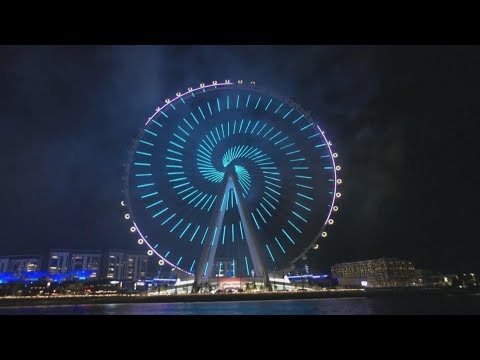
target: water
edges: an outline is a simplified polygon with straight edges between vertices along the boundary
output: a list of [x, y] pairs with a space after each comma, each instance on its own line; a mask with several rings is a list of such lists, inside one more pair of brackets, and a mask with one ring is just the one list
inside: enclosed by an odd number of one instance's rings
[[243, 301], [199, 303], [162, 303], [81, 305], [14, 307], [0, 307], [0, 315], [11, 315], [15, 314], [24, 315], [364, 315], [375, 314], [379, 315], [390, 314], [480, 314], [480, 294], [476, 295], [418, 295], [360, 298], [345, 298], [302, 300]]

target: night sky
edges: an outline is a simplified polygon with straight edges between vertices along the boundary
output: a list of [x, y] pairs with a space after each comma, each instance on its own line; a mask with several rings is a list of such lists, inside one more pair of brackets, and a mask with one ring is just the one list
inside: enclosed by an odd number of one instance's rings
[[1, 46], [0, 51], [0, 150], [3, 155], [0, 188], [2, 202], [0, 255], [47, 252], [49, 248], [100, 249], [104, 248], [139, 249], [131, 235], [120, 208], [123, 168], [131, 142], [146, 119], [164, 99], [199, 83], [228, 79], [255, 80], [257, 84], [270, 88], [297, 101], [317, 119], [338, 152], [343, 182], [340, 208], [328, 237], [307, 264], [325, 272], [332, 263], [388, 256], [411, 259], [417, 267], [443, 271], [480, 271], [480, 252], [478, 208], [479, 200], [477, 166], [478, 133], [474, 131], [474, 124], [480, 121], [480, 47], [463, 46], [96, 46]]

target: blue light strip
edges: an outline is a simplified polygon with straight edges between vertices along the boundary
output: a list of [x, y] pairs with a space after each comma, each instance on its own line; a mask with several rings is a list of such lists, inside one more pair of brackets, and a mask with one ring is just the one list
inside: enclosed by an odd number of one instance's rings
[[270, 194], [267, 192], [265, 192], [265, 195], [269, 196], [271, 198], [278, 203], [279, 203], [279, 200], [275, 198]]
[[157, 134], [147, 129], [145, 129], [145, 133], [146, 132], [156, 137], [159, 136]]
[[206, 119], [204, 114], [200, 106], [198, 106], [198, 108], [204, 120], [205, 119]]
[[275, 260], [269, 247], [267, 243], [266, 246], [266, 247], [268, 251], [273, 262], [275, 262]]
[[185, 142], [187, 141], [180, 136], [175, 133], [173, 133], [173, 137], [174, 136], [178, 139], [184, 142]]
[[184, 118], [183, 117], [183, 121], [189, 126], [192, 131], [193, 129], [193, 128], [189, 122]]
[[157, 126], [162, 127], [164, 127], [162, 125], [155, 120], [153, 118], [152, 122], [156, 124]]
[[292, 122], [292, 124], [294, 124], [304, 117], [304, 114], [302, 114], [302, 115], [297, 118], [297, 119]]
[[215, 239], [217, 231], [217, 227], [215, 227], [214, 233], [212, 239], [211, 245], [213, 246]]
[[285, 137], [278, 141], [274, 143], [275, 146], [279, 144], [288, 138], [288, 136]]
[[210, 205], [207, 211], [211, 211], [210, 210], [218, 195], [215, 195], [215, 196]]
[[183, 154], [177, 151], [173, 150], [169, 148], [168, 147], [167, 152], [169, 152], [182, 156]]
[[223, 227], [222, 243], [223, 246], [225, 241], [226, 226], [225, 224]]
[[200, 226], [200, 225], [198, 225], [195, 231], [191, 237], [190, 240], [191, 243], [199, 230]]
[[241, 235], [241, 238], [243, 241], [244, 237], [243, 230], [241, 221], [239, 221], [239, 227]]
[[266, 221], [262, 214], [261, 213], [258, 208], [256, 210], [262, 219], [265, 224], [266, 222]]
[[191, 225], [191, 223], [189, 223], [183, 231], [180, 236], [181, 239], [185, 233]]
[[293, 227], [301, 234], [302, 232], [298, 227], [289, 220], [288, 219], [288, 223]]
[[142, 199], [150, 197], [158, 194], [158, 192], [155, 192], [151, 193], [144, 195], [141, 197]]
[[188, 271], [192, 272], [193, 270], [194, 265], [196, 261], [197, 260], [193, 260], [192, 265], [191, 263], [190, 270]]
[[168, 210], [168, 207], [165, 208], [159, 212], [152, 216], [152, 218], [154, 218], [166, 211]]
[[213, 115], [213, 113], [210, 105], [208, 101], [207, 102], [208, 108], [211, 115]]
[[267, 202], [267, 204], [268, 204], [275, 210], [276, 210], [275, 206], [268, 201], [265, 197], [263, 197], [261, 198]]
[[295, 244], [294, 240], [293, 240], [287, 232], [283, 229], [282, 230], [282, 231], [293, 244]]
[[270, 130], [268, 132], [263, 135], [263, 139], [264, 138], [274, 129], [273, 125]]
[[264, 128], [265, 128], [267, 124], [265, 123], [262, 128], [261, 128], [257, 134], [257, 137], [261, 132]]
[[277, 238], [276, 236], [275, 239], [278, 245], [284, 254], [286, 253], [284, 249]]
[[190, 204], [193, 202], [204, 193], [202, 192], [201, 192], [198, 194], [187, 203]]
[[178, 266], [180, 263], [183, 257], [181, 256], [178, 260], [176, 264]]
[[161, 203], [162, 202], [164, 201], [162, 200], [160, 200], [152, 204], [147, 206], [146, 209], [148, 209], [152, 207]]
[[250, 133], [253, 134], [253, 133], [255, 129], [259, 123], [258, 119], [257, 121], [252, 129]]
[[140, 142], [150, 146], [154, 146], [154, 144], [146, 141], [144, 140], [140, 140]]
[[282, 102], [277, 109], [276, 109], [274, 113], [276, 114], [283, 105], [285, 103]]
[[155, 185], [155, 183], [149, 183], [145, 184], [137, 185], [137, 188], [140, 188], [147, 187]]
[[150, 153], [148, 153], [140, 151], [136, 151], [137, 154], [139, 154], [147, 156], [152, 156], [152, 154]]
[[302, 131], [314, 125], [315, 124], [311, 123], [301, 128], [300, 131]]
[[246, 256], [244, 257], [245, 259], [246, 268], [247, 272], [247, 276], [251, 275], [250, 274], [248, 263], [247, 257]]
[[165, 225], [168, 221], [172, 219], [176, 214], [175, 212], [174, 214], [173, 214], [162, 223], [161, 222], [161, 226]]
[[170, 233], [174, 231], [178, 226], [179, 224], [183, 222], [183, 218], [181, 219], [180, 219], [176, 225], [172, 228], [171, 227]]
[[209, 227], [207, 227], [204, 233], [201, 243], [201, 246], [203, 244], [207, 234]]
[[195, 209], [205, 198], [206, 196], [207, 198], [208, 194], [204, 194], [204, 196], [194, 205]]
[[198, 120], [193, 113], [194, 112], [190, 112], [190, 113], [192, 116], [194, 120], [198, 125], [199, 123], [199, 121]]
[[255, 108], [256, 110], [260, 102], [261, 98], [260, 96], [255, 106]]
[[209, 202], [213, 195], [210, 195], [208, 199], [205, 201], [204, 206], [203, 204], [200, 210], [204, 210], [203, 209], [208, 203]]
[[292, 211], [293, 214], [302, 220], [306, 223], [308, 222], [307, 220], [300, 215], [294, 211]]
[[282, 150], [294, 145], [295, 145], [295, 143], [291, 143], [289, 144], [284, 146], [280, 148]]
[[209, 263], [208, 265], [208, 261], [207, 261], [203, 276], [205, 276], [208, 268]]
[[263, 204], [264, 203], [260, 203], [260, 205], [269, 216], [272, 217], [272, 215]]
[[311, 211], [311, 209], [298, 202], [296, 202], [294, 203], [305, 209], [308, 211]]
[[291, 110], [286, 113], [283, 117], [284, 120], [294, 109], [293, 107]]
[[297, 182], [296, 186], [297, 186], [308, 189], [313, 190], [314, 188], [314, 187], [301, 184], [298, 184]]
[[231, 226], [232, 244], [235, 240], [234, 227], [234, 226], [233, 222], [231, 225]]
[[259, 224], [258, 223], [256, 219], [254, 214], [252, 212], [251, 214], [258, 229], [260, 230]]
[[313, 198], [308, 196], [301, 193], [297, 193], [297, 195], [298, 195], [309, 200], [312, 200], [313, 202]]
[[265, 112], [267, 110], [270, 105], [270, 103], [271, 103], [273, 99], [270, 99], [270, 100], [265, 108]]

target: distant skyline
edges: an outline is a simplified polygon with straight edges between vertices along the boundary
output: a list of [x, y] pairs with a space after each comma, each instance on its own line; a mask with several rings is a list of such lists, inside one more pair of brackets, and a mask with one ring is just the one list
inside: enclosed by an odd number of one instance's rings
[[476, 174], [477, 134], [473, 128], [480, 117], [478, 94], [480, 87], [480, 49], [476, 46], [0, 46], [0, 116], [3, 126], [0, 136], [0, 145], [4, 158], [0, 184], [2, 203], [2, 236], [0, 255], [47, 254], [50, 248], [93, 249], [114, 248], [140, 250], [122, 218], [121, 200], [123, 165], [127, 160], [127, 151], [145, 120], [164, 99], [201, 82], [225, 79], [249, 79], [293, 99], [311, 112], [332, 139], [341, 158], [343, 184], [341, 207], [329, 236], [308, 261], [309, 267], [325, 271], [335, 262], [371, 259], [384, 256], [404, 258], [413, 261], [416, 267], [445, 271], [480, 271], [477, 210], [479, 178]]

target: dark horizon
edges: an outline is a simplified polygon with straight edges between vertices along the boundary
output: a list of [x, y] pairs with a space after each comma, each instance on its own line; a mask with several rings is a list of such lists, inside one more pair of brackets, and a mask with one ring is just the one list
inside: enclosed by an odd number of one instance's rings
[[328, 134], [340, 156], [342, 184], [340, 210], [326, 240], [308, 261], [309, 267], [325, 272], [334, 263], [384, 257], [397, 257], [413, 261], [416, 267], [448, 272], [480, 272], [478, 231], [479, 225], [475, 218], [478, 177], [473, 167], [477, 152], [473, 127], [480, 114], [480, 48], [476, 46], [0, 46], [0, 116], [4, 125], [0, 145], [5, 157], [1, 182], [3, 204], [2, 217], [3, 239], [0, 244], [0, 255], [47, 253], [50, 248], [81, 249], [111, 248], [140, 250], [122, 217], [121, 199], [123, 168], [131, 142], [146, 119], [164, 99], [201, 82], [228, 79], [252, 80], [281, 94], [292, 98], [313, 115]]

